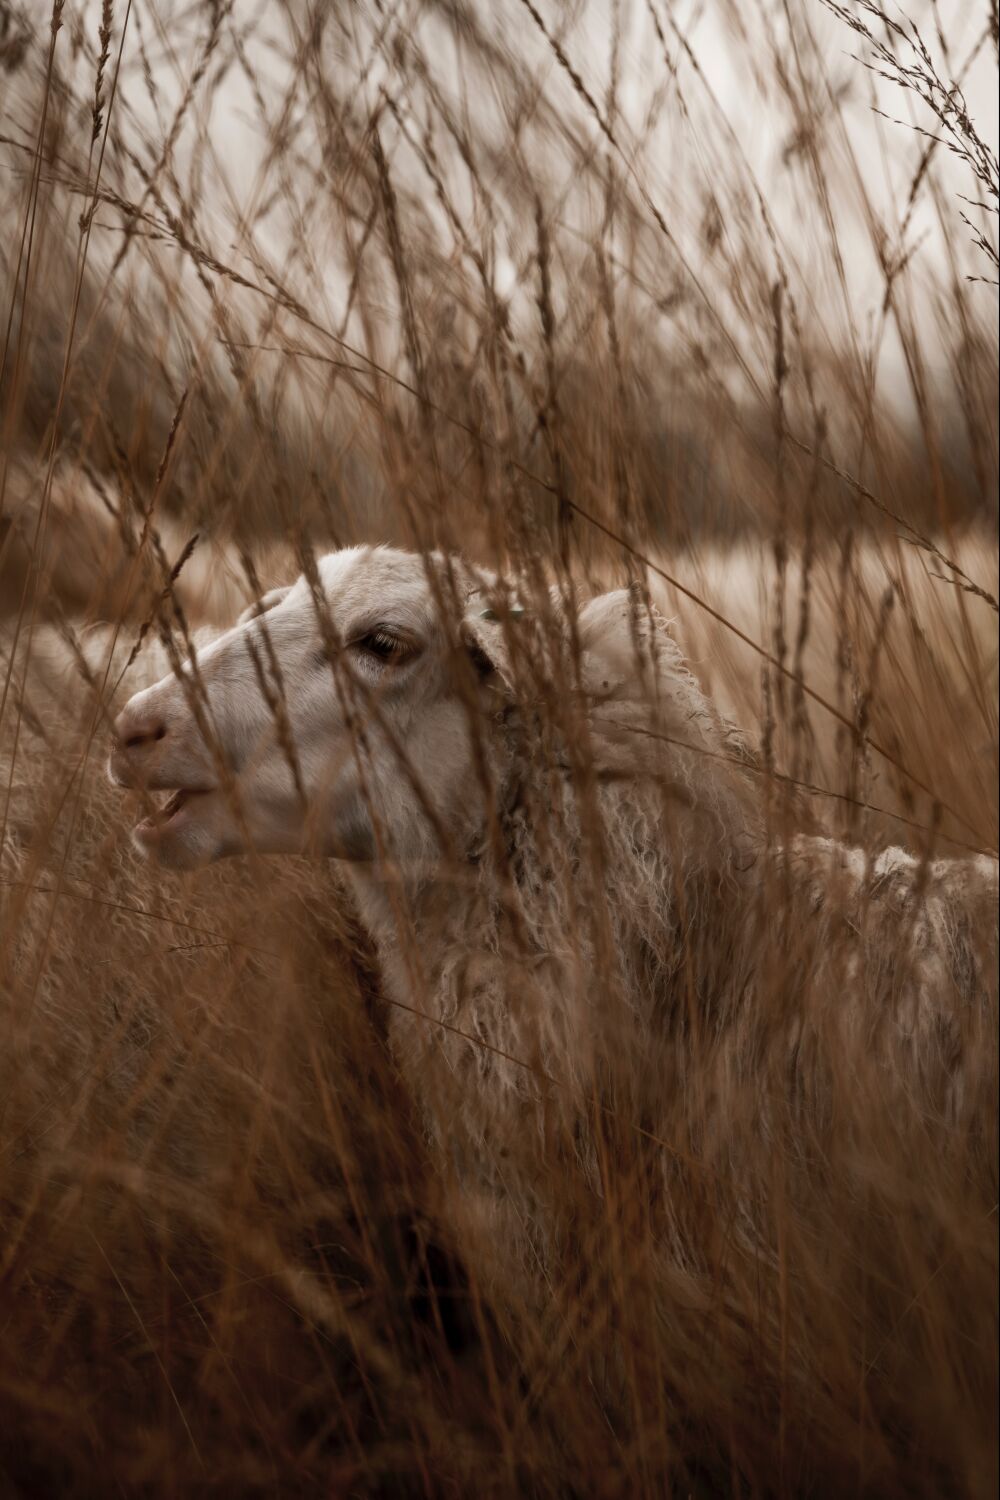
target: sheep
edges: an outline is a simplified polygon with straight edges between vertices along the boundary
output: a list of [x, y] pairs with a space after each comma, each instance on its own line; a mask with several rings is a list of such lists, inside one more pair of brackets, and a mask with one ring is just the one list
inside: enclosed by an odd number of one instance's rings
[[[995, 1008], [997, 866], [991, 858], [931, 860], [891, 849], [874, 858], [812, 833], [774, 837], [761, 812], [759, 768], [741, 735], [704, 695], [652, 603], [621, 589], [579, 606], [559, 588], [515, 587], [455, 559], [361, 546], [327, 555], [293, 584], [273, 591], [185, 665], [132, 697], [116, 719], [108, 769], [115, 785], [139, 790], [147, 808], [132, 837], [144, 858], [183, 870], [241, 853], [303, 853], [340, 860], [380, 959], [393, 1051], [457, 1195], [464, 1226], [494, 1267], [546, 1265], [558, 1251], [544, 1184], [546, 1154], [566, 1152], [598, 1198], [607, 1190], [608, 1134], [665, 1145], [675, 1100], [698, 1065], [700, 1080], [737, 1068], [749, 1087], [777, 1024], [796, 1090], [823, 1110], [830, 1052], [855, 1044], [887, 1068], [887, 1089], [905, 1092], [924, 1078], [946, 1111], [961, 1110], [967, 1027]], [[800, 998], [777, 1023], [767, 989], [779, 986]]]

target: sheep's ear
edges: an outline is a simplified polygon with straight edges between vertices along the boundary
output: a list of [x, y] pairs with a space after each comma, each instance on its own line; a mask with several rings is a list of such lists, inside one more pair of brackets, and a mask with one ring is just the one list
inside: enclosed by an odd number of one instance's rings
[[241, 624], [257, 617], [271, 610], [287, 596], [293, 586], [289, 585], [270, 590], [241, 613], [238, 618], [237, 624]]

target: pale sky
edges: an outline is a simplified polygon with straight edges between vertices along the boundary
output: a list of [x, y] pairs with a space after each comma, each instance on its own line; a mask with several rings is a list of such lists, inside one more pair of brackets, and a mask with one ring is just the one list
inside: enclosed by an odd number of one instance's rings
[[[854, 60], [864, 43], [819, 0], [680, 0], [594, 0], [570, 6], [538, 1], [537, 9], [602, 114], [606, 112], [612, 35], [617, 15], [621, 41], [614, 131], [622, 152], [616, 164], [651, 229], [640, 269], [656, 293], [670, 293], [674, 262], [652, 224], [659, 212], [704, 294], [752, 351], [748, 315], [734, 300], [727, 262], [763, 243], [758, 191], [796, 294], [832, 349], [877, 322], [885, 283], [871, 242], [874, 219], [894, 254], [908, 254], [913, 285], [934, 288], [949, 267], [939, 208], [924, 185], [899, 244], [900, 222], [925, 139], [907, 125], [934, 126], [932, 115]], [[280, 179], [269, 159], [260, 105], [272, 127], [290, 90], [286, 123], [293, 150], [305, 165], [321, 163], [331, 141], [318, 132], [315, 81], [292, 64], [294, 23], [308, 10], [301, 1], [235, 0], [173, 149], [174, 209], [182, 202], [201, 132], [211, 151], [198, 170], [204, 193], [197, 229], [214, 254], [256, 275], [255, 257], [278, 270], [298, 258], [290, 283], [324, 319], [335, 324], [346, 293], [332, 205], [307, 184], [301, 194], [288, 167], [299, 223], [280, 199], [253, 230], [253, 255], [237, 225], [269, 196]], [[463, 66], [463, 55], [434, 9], [410, 0], [332, 9], [323, 62], [338, 98], [352, 101], [357, 119], [370, 118], [388, 94], [397, 96], [415, 131], [424, 127], [428, 103], [399, 90], [394, 47], [420, 53], [446, 106], [469, 115], [478, 140], [497, 145], [497, 163], [482, 168], [502, 207], [492, 235], [498, 289], [518, 302], [518, 279], [534, 251], [533, 214], [503, 191], [508, 99], [491, 78]], [[603, 209], [592, 180], [584, 181], [559, 131], [606, 153], [601, 131], [521, 0], [497, 0], [472, 12], [499, 57], [513, 57], [537, 87], [539, 102], [521, 140], [569, 254], [575, 230], [591, 235]], [[113, 143], [126, 142], [148, 169], [157, 161], [171, 120], [204, 54], [209, 8], [186, 0], [134, 0], [112, 126]], [[988, 0], [914, 0], [907, 8], [942, 71], [961, 76], [971, 116], [991, 151], [997, 152], [997, 62], [987, 28]], [[955, 218], [964, 201], [984, 196], [964, 164], [940, 147], [932, 167], [962, 275], [996, 275]], [[85, 144], [100, 0], [68, 0], [59, 56], [81, 95], [81, 138]], [[382, 113], [396, 179], [410, 185], [446, 244], [451, 231], [422, 170]], [[778, 81], [781, 69], [822, 108], [815, 144], [829, 198], [817, 191], [792, 102]], [[455, 203], [475, 217], [475, 199], [460, 161], [438, 121], [436, 145]], [[16, 77], [3, 98], [4, 132], [30, 141], [34, 114]], [[901, 381], [899, 355], [890, 331], [881, 342], [882, 378], [890, 388]], [[98, 227], [93, 264], [109, 263], [117, 237]], [[724, 232], [722, 251], [706, 251], [706, 225], [715, 214]], [[982, 317], [996, 323], [996, 290], [979, 287]], [[141, 194], [141, 177], [126, 165], [128, 193]], [[666, 36], [667, 59], [650, 17], [653, 10]], [[788, 41], [788, 12], [795, 16], [795, 47]], [[879, 117], [872, 104], [905, 123]]]

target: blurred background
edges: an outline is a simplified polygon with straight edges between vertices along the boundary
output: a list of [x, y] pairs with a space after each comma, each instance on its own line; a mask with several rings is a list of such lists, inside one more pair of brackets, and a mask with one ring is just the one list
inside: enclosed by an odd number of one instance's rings
[[[182, 389], [191, 395], [166, 506], [257, 536], [294, 518], [332, 535], [396, 534], [416, 428], [439, 447], [436, 509], [467, 514], [480, 449], [552, 474], [553, 444], [575, 498], [603, 513], [625, 485], [638, 526], [672, 549], [698, 538], [768, 533], [780, 522], [877, 525], [878, 517], [836, 466], [910, 521], [938, 528], [996, 520], [996, 44], [990, 8], [951, 0], [891, 16], [869, 6], [617, 3], [558, 5], [545, 14], [524, 0], [495, 5], [127, 4], [57, 6], [55, 44], [47, 6], [3, 3], [4, 450], [36, 452], [47, 442], [107, 473], [127, 462], [154, 473]], [[555, 434], [540, 420], [555, 398]], [[544, 524], [552, 504], [532, 494]]]

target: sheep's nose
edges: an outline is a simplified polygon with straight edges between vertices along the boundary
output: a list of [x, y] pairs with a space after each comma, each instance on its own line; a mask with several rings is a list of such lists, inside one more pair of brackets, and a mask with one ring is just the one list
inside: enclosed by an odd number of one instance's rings
[[147, 747], [164, 739], [167, 734], [167, 726], [163, 715], [151, 710], [135, 713], [126, 709], [119, 717], [114, 727], [115, 740], [119, 747], [128, 750], [133, 750]]

